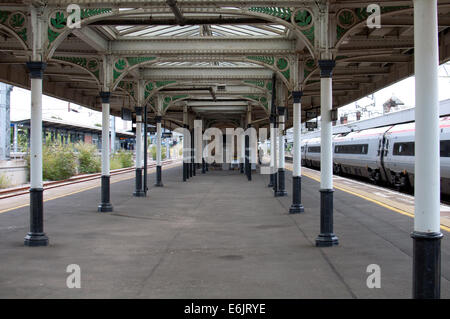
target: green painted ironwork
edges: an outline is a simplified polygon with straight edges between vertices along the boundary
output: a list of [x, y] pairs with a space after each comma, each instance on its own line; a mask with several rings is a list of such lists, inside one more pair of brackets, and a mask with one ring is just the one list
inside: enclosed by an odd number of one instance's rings
[[279, 58], [277, 61], [277, 68], [281, 70], [283, 70], [287, 68], [289, 64], [287, 60], [284, 58]]
[[[67, 17], [72, 13], [67, 13], [63, 11], [58, 11], [54, 13], [54, 17], [50, 17], [49, 22], [48, 32], [48, 36], [49, 46], [54, 42], [59, 35], [63, 32], [67, 25]], [[81, 20], [95, 16], [112, 12], [112, 9], [108, 8], [96, 8], [92, 9], [81, 9], [80, 16]]]
[[285, 78], [289, 81], [290, 77], [290, 65], [289, 61], [285, 58], [284, 57], [276, 58], [273, 56], [247, 56], [247, 59], [254, 61], [255, 61], [271, 66], [275, 66]]
[[118, 59], [114, 65], [113, 72], [113, 77], [114, 81], [124, 72], [127, 66], [127, 62], [125, 59], [121, 58], [122, 59]]
[[0, 11], [0, 24], [1, 24], [9, 28], [14, 32], [25, 42], [27, 41], [27, 26], [26, 19], [27, 19], [24, 13], [18, 11], [16, 12], [4, 11]]
[[276, 17], [282, 19], [286, 21], [291, 21], [292, 11], [290, 8], [276, 7], [252, 7], [248, 9], [250, 10], [249, 11], [261, 13]]
[[312, 24], [313, 22], [311, 13], [307, 10], [298, 10], [294, 18], [295, 23], [299, 26], [302, 27], [306, 27]]
[[146, 99], [151, 95], [153, 90], [158, 89], [165, 86], [176, 83], [176, 81], [170, 80], [165, 80], [167, 81], [162, 81], [148, 82], [145, 87], [145, 93], [144, 91], [145, 99]]
[[136, 94], [135, 93], [135, 83], [131, 81], [121, 81], [120, 83], [119, 81], [118, 87], [119, 87], [126, 91], [130, 96], [134, 98]]
[[156, 59], [156, 57], [129, 57], [127, 58], [126, 58], [130, 67], [144, 62], [148, 62]]
[[298, 10], [295, 14], [293, 20], [296, 26], [298, 26], [301, 30], [301, 31], [309, 41], [310, 41], [313, 45], [315, 36], [314, 28], [314, 24], [313, 17], [309, 10], [304, 9], [306, 10]]
[[76, 57], [58, 56], [54, 56], [53, 59], [57, 59], [57, 60], [69, 62], [73, 64], [75, 64], [87, 70], [93, 74], [98, 79], [99, 79], [100, 67], [100, 62], [96, 59], [95, 58], [89, 59], [82, 57]]
[[175, 102], [175, 101], [183, 99], [188, 97], [190, 95], [184, 94], [183, 95], [165, 96], [163, 99], [162, 111], [165, 112], [171, 103]]
[[266, 97], [265, 96], [249, 95], [244, 95], [243, 97], [260, 103], [266, 110], [267, 112], [269, 108], [268, 104], [268, 101]]
[[[348, 9], [344, 9], [339, 12], [337, 17], [338, 23], [336, 27], [337, 35], [337, 39], [340, 40], [349, 29], [356, 24], [361, 22], [365, 20], [373, 13], [367, 11], [367, 7], [362, 8]], [[410, 6], [385, 6], [380, 8], [381, 14], [390, 12], [413, 8]]]
[[124, 57], [126, 58], [121, 58], [117, 59], [114, 65], [113, 72], [113, 77], [114, 81], [118, 79], [123, 73], [127, 69], [136, 65], [146, 62], [152, 61], [156, 59], [156, 57]]
[[347, 28], [351, 26], [355, 23], [355, 15], [350, 11], [345, 10], [338, 17], [340, 24]]
[[91, 9], [82, 9], [80, 13], [81, 18], [82, 20], [93, 16], [104, 14], [112, 12], [112, 9], [108, 8], [95, 8]]
[[176, 81], [172, 81], [168, 80], [166, 81], [156, 81], [155, 83], [157, 88], [160, 88], [167, 85], [176, 83]]
[[272, 81], [270, 80], [246, 80], [243, 82], [249, 84], [268, 90], [270, 94], [272, 90]]

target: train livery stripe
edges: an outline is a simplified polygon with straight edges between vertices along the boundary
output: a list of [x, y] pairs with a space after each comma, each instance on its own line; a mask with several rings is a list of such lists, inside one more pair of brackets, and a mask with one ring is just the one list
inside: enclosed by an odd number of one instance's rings
[[[336, 186], [334, 186], [334, 188], [366, 200], [376, 204], [390, 210], [395, 212], [409, 217], [414, 218], [414, 214], [405, 211], [391, 206], [374, 199], [365, 196], [349, 190], [347, 189]], [[309, 178], [318, 182], [320, 182], [320, 179], [316, 177], [303, 172], [302, 171], [302, 176], [305, 176]], [[444, 231], [450, 232], [450, 227], [445, 226], [441, 224], [441, 229], [446, 230]], [[292, 169], [287, 167], [285, 168], [292, 171]]]

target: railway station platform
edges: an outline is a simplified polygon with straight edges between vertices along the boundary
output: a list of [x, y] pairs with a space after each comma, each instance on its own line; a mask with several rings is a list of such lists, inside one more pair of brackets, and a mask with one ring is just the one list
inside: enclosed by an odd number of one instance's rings
[[[133, 174], [111, 181], [111, 200], [115, 211], [111, 213], [97, 213], [99, 185], [78, 184], [76, 191], [62, 191], [61, 196], [48, 197], [45, 203], [45, 230], [50, 240], [49, 247], [30, 247], [23, 246], [23, 238], [28, 228], [29, 206], [4, 211], [0, 215], [0, 247], [2, 254], [0, 277], [0, 298], [311, 298], [410, 298], [412, 287], [412, 241], [410, 236], [413, 226], [413, 218], [336, 188], [334, 200], [334, 226], [340, 245], [326, 248], [315, 247], [314, 243], [319, 231], [319, 182], [307, 176], [302, 177], [302, 201], [306, 212], [289, 216], [288, 211], [291, 204], [291, 174], [287, 170], [286, 187], [290, 196], [275, 198], [271, 189], [267, 187], [268, 177], [255, 173], [251, 182], [237, 171], [210, 171], [203, 175], [200, 171], [186, 182], [181, 182], [182, 170], [181, 165], [173, 165], [163, 169], [164, 187], [153, 187], [155, 176], [150, 171], [148, 196], [144, 198], [133, 197], [134, 181]], [[443, 230], [441, 298], [450, 298], [450, 244], [447, 231]], [[81, 267], [81, 289], [68, 289], [66, 267], [75, 263]], [[369, 275], [366, 271], [369, 264], [378, 264], [381, 270], [381, 288], [368, 289], [366, 282]]]

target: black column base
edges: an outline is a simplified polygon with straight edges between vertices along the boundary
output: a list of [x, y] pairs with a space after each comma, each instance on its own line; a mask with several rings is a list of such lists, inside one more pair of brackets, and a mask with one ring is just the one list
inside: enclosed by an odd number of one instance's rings
[[285, 189], [285, 170], [284, 168], [280, 168], [278, 171], [278, 189], [276, 192], [275, 196], [278, 197], [284, 197], [288, 195], [286, 190]]
[[163, 187], [162, 178], [162, 170], [161, 166], [157, 166], [156, 169], [156, 174], [157, 180], [155, 184], [156, 187]]
[[142, 168], [136, 168], [136, 176], [135, 191], [133, 192], [133, 196], [138, 197], [145, 197], [146, 195], [146, 194], [142, 188]]
[[49, 240], [45, 233], [34, 233], [30, 232], [25, 236], [24, 241], [24, 245], [26, 246], [33, 247], [44, 246], [48, 246], [49, 242]]
[[440, 299], [441, 264], [441, 240], [444, 234], [440, 233], [428, 233], [414, 232], [410, 235], [413, 239], [413, 299]]
[[273, 185], [272, 187], [274, 192], [274, 196], [276, 196], [276, 193], [278, 189], [278, 173], [276, 172], [274, 173], [273, 174]]
[[242, 163], [239, 164], [240, 168], [240, 173], [244, 173], [244, 164]]
[[101, 176], [101, 202], [98, 206], [98, 212], [111, 212], [113, 211], [113, 207], [110, 202], [110, 176]]
[[301, 204], [292, 204], [289, 210], [289, 214], [296, 214], [303, 213], [304, 211], [304, 206]]
[[193, 176], [196, 176], [196, 164], [194, 163], [190, 164], [192, 165], [192, 170]]
[[271, 175], [270, 173], [269, 185], [268, 183], [267, 187], [273, 188], [274, 186], [273, 182], [274, 176], [273, 172]]
[[183, 175], [183, 182], [186, 182], [187, 180], [187, 173], [186, 164], [187, 163], [183, 162], [183, 168], [182, 166], [183, 172], [182, 171]]
[[24, 245], [32, 247], [41, 246], [47, 246], [49, 243], [49, 239], [43, 231], [43, 188], [31, 188], [30, 191], [30, 230], [27, 234], [24, 239]]
[[111, 203], [102, 203], [98, 205], [98, 212], [111, 212], [113, 211], [113, 207]]
[[316, 239], [316, 247], [329, 247], [334, 245], [338, 245], [338, 240], [337, 236], [333, 232], [333, 196], [334, 190], [330, 189], [320, 189], [321, 198], [320, 209], [321, 214], [320, 219], [320, 233]]
[[209, 170], [209, 164], [207, 163], [205, 163], [205, 168], [207, 173]]
[[133, 196], [138, 197], [146, 197], [146, 192], [142, 190], [135, 190], [137, 191], [133, 192]]
[[205, 174], [206, 172], [206, 163], [204, 159], [203, 158], [201, 166], [202, 170], [202, 174]]
[[302, 213], [304, 212], [304, 208], [302, 204], [301, 203], [301, 177], [299, 176], [294, 176], [293, 179], [293, 202], [289, 210], [290, 215], [291, 214], [295, 214]]
[[275, 192], [275, 197], [286, 197], [288, 195], [286, 191], [278, 190]]
[[339, 244], [337, 236], [333, 233], [329, 233], [327, 234], [319, 234], [317, 238], [316, 239], [316, 247], [330, 247]]

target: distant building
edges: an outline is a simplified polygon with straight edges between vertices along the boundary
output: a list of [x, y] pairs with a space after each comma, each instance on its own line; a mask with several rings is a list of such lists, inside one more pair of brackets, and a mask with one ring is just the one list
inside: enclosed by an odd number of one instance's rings
[[400, 106], [404, 105], [404, 104], [401, 100], [394, 96], [393, 96], [384, 103], [383, 104], [383, 114], [386, 114], [391, 112], [400, 110], [401, 108]]
[[[94, 144], [101, 150], [101, 136], [102, 128], [98, 126], [94, 126], [76, 123], [58, 119], [50, 118], [43, 118], [43, 138], [44, 144], [47, 140], [54, 141], [58, 141], [64, 144], [73, 143], [80, 141], [87, 143]], [[116, 130], [115, 135], [115, 145], [118, 145], [122, 149], [133, 150], [135, 143], [135, 137], [134, 133], [120, 130]], [[30, 118], [10, 122], [15, 132], [14, 136], [18, 136], [20, 134], [25, 135], [29, 145]], [[13, 142], [13, 148], [17, 151], [17, 138], [15, 138]]]

